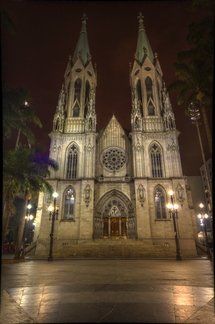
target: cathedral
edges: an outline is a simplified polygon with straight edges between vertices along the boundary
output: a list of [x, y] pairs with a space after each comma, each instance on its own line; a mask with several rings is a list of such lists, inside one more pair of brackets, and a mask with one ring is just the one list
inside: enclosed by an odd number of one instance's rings
[[[51, 139], [50, 157], [59, 163], [59, 171], [52, 171], [48, 181], [57, 193], [56, 204], [59, 208], [58, 216], [54, 223], [54, 250], [66, 245], [81, 244], [93, 240], [136, 239], [147, 243], [175, 247], [175, 234], [173, 220], [170, 216], [167, 204], [171, 202], [169, 193], [172, 189], [174, 202], [178, 204], [178, 219], [176, 219], [180, 249], [196, 254], [197, 227], [192, 200], [191, 191], [182, 172], [178, 141], [179, 132], [176, 128], [175, 120], [169, 96], [166, 91], [163, 75], [157, 54], [152, 51], [143, 22], [143, 17], [141, 12], [138, 17], [139, 21], [139, 28], [134, 63], [130, 65], [131, 110], [127, 112], [131, 117], [131, 132], [124, 128], [113, 115], [106, 127], [100, 130], [96, 130], [96, 97], [97, 75], [96, 63], [93, 66], [88, 43], [86, 23], [87, 17], [83, 15], [80, 35], [73, 56], [70, 56], [64, 75], [64, 79], [53, 121], [53, 129], [49, 135]], [[47, 194], [40, 192], [38, 202], [34, 240], [36, 244], [36, 255], [49, 251], [51, 224], [48, 208], [50, 201]]]

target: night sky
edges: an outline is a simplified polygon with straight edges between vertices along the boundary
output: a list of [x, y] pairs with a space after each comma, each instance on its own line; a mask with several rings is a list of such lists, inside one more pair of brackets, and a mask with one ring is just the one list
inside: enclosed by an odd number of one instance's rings
[[[131, 114], [131, 91], [129, 83], [129, 62], [134, 62], [134, 54], [136, 50], [139, 23], [137, 17], [140, 10], [144, 17], [144, 25], [153, 53], [157, 52], [166, 86], [177, 79], [173, 66], [178, 52], [187, 48], [186, 39], [189, 24], [208, 15], [204, 12], [190, 13], [187, 8], [187, 1], [107, 2], [90, 2], [2, 1], [4, 7], [9, 14], [17, 29], [17, 36], [10, 36], [2, 27], [2, 74], [7, 86], [27, 88], [33, 100], [29, 103], [35, 110], [43, 125], [42, 129], [33, 125], [29, 125], [35, 135], [37, 141], [48, 148], [50, 144], [48, 134], [52, 131], [53, 119], [63, 81], [64, 74], [70, 54], [73, 55], [81, 28], [81, 18], [85, 12], [88, 18], [87, 23], [88, 41], [93, 64], [97, 62], [97, 82], [96, 97], [97, 131], [106, 125], [114, 113], [124, 128], [131, 130], [130, 118]], [[171, 92], [170, 98], [175, 116], [177, 129], [181, 132], [179, 136], [179, 142], [183, 173], [185, 175], [200, 175], [199, 169], [203, 163], [198, 138], [197, 131], [184, 111], [185, 105], [177, 106], [177, 92]], [[204, 122], [200, 128], [205, 152], [206, 160], [210, 157]], [[10, 140], [5, 141], [5, 149], [11, 149], [15, 147], [17, 132], [15, 129]], [[210, 126], [212, 130], [211, 109], [208, 113]], [[23, 135], [20, 142], [26, 143]]]

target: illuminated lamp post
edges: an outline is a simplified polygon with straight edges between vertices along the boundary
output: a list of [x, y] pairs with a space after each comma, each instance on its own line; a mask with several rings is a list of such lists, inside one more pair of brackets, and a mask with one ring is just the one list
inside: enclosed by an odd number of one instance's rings
[[54, 201], [54, 207], [50, 205], [48, 208], [49, 212], [49, 220], [52, 220], [52, 226], [50, 236], [50, 249], [49, 254], [48, 261], [53, 261], [52, 251], [53, 249], [53, 245], [54, 229], [54, 225], [55, 217], [56, 215], [56, 220], [58, 220], [58, 216], [59, 206], [56, 207], [56, 197], [59, 195], [56, 193], [57, 192], [53, 193]]
[[24, 238], [23, 247], [22, 256], [23, 260], [25, 256], [25, 241], [27, 241], [27, 233], [28, 221], [33, 219], [34, 218], [33, 215], [28, 215], [30, 214], [31, 204], [28, 204], [27, 209], [27, 215], [25, 217], [25, 225]]
[[176, 260], [182, 260], [180, 253], [179, 245], [178, 240], [177, 234], [176, 221], [176, 217], [178, 220], [178, 213], [177, 208], [178, 210], [178, 206], [177, 204], [173, 204], [173, 192], [171, 189], [169, 192], [171, 199], [171, 203], [168, 203], [167, 207], [168, 207], [170, 215], [170, 219], [172, 215], [172, 219], [173, 217], [174, 230], [176, 246]]
[[[211, 205], [211, 210], [213, 210], [213, 204], [211, 190], [207, 168], [205, 158], [205, 156], [202, 143], [199, 127], [199, 125], [201, 125], [199, 121], [200, 117], [200, 114], [199, 109], [197, 109], [191, 102], [191, 104], [193, 108], [194, 109], [190, 109], [190, 116], [193, 124], [197, 127], [197, 131], [199, 139], [200, 146], [201, 150], [202, 156], [205, 172], [208, 189], [209, 197]], [[211, 219], [210, 221], [210, 227], [211, 225]]]
[[203, 226], [204, 226], [205, 233], [206, 243], [208, 258], [209, 259], [211, 259], [211, 257], [210, 253], [208, 240], [206, 228], [206, 219], [209, 217], [208, 214], [203, 214], [203, 210], [204, 206], [202, 203], [199, 205], [202, 210], [202, 213], [198, 215], [198, 217], [200, 220], [200, 225]]

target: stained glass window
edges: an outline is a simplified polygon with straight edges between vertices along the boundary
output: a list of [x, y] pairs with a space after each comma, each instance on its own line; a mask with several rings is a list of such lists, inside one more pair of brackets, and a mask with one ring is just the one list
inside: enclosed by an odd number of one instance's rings
[[110, 148], [103, 153], [102, 158], [102, 165], [110, 171], [117, 171], [121, 169], [125, 164], [126, 162], [126, 158], [125, 153], [122, 149], [114, 148]]
[[157, 219], [166, 219], [166, 213], [165, 200], [164, 195], [162, 189], [158, 187], [156, 190], [155, 195], [155, 201], [156, 213]]
[[151, 159], [152, 173], [152, 177], [154, 178], [159, 177], [163, 177], [162, 169], [161, 156], [160, 148], [156, 144], [152, 144], [154, 145], [151, 147], [150, 155], [151, 153]]
[[66, 178], [69, 179], [76, 179], [77, 177], [77, 171], [78, 155], [78, 151], [77, 147], [73, 144], [72, 144], [68, 151], [67, 167], [67, 171]]
[[69, 188], [66, 193], [65, 197], [64, 214], [64, 219], [73, 219], [74, 217], [74, 204], [75, 200], [74, 191], [72, 188]]

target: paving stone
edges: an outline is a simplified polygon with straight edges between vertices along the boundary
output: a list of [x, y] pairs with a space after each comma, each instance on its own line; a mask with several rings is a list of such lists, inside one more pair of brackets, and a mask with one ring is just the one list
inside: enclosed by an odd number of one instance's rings
[[[198, 260], [178, 262], [174, 260], [82, 260], [64, 260], [51, 263], [40, 261], [30, 261], [28, 270], [37, 281], [26, 281], [25, 277], [18, 274], [24, 274], [26, 264], [2, 265], [2, 284], [8, 291], [2, 290], [2, 305], [5, 310], [4, 315], [4, 324], [19, 323], [69, 323], [78, 322], [125, 323], [129, 322], [136, 323], [181, 323], [187, 321], [187, 323], [212, 323], [214, 313], [213, 302], [213, 284], [209, 278], [201, 279], [203, 273], [213, 271], [210, 263]], [[175, 274], [172, 283], [166, 279], [169, 268]], [[186, 285], [180, 281], [175, 280], [183, 275], [186, 280]], [[70, 275], [70, 270], [74, 271], [76, 275]], [[20, 298], [22, 302], [19, 306]], [[195, 303], [200, 303], [197, 307]]]

